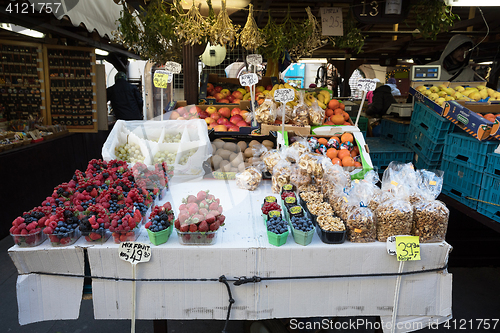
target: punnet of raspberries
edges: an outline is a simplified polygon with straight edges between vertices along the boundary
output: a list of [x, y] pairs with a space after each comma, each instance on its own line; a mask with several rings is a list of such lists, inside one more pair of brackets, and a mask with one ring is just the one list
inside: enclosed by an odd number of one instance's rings
[[220, 200], [206, 190], [207, 191], [199, 191], [196, 196], [194, 195], [190, 195], [182, 200], [183, 203], [179, 206], [179, 213], [178, 217], [174, 222], [175, 228], [181, 232], [212, 232], [218, 230], [220, 226], [224, 225], [225, 220], [225, 216], [222, 215], [223, 209], [220, 204]]
[[281, 211], [281, 208], [279, 204], [275, 202], [267, 202], [265, 203], [264, 203], [261, 209], [263, 214], [267, 215], [270, 211], [276, 210]]
[[296, 197], [295, 192], [290, 192], [284, 191], [283, 193], [282, 191], [281, 198], [283, 200], [285, 200], [286, 197]]

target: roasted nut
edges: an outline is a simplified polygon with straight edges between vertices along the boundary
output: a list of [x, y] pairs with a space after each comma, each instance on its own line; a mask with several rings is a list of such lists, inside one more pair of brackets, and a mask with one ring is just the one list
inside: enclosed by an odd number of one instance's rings
[[335, 217], [330, 215], [321, 215], [317, 217], [317, 222], [321, 229], [328, 231], [337, 231], [335, 232], [343, 231], [345, 230], [345, 226], [341, 219], [339, 217]]
[[411, 233], [413, 216], [413, 209], [409, 202], [403, 200], [393, 199], [379, 204], [375, 212], [377, 220], [377, 239], [380, 241], [385, 242], [388, 237], [396, 235], [408, 235]]
[[350, 242], [354, 242], [363, 243], [368, 242], [372, 242], [376, 240], [376, 219], [375, 215], [369, 208], [365, 207], [355, 207], [348, 216], [346, 223], [348, 229], [347, 236]]
[[431, 201], [421, 201], [414, 205], [413, 214], [413, 218], [412, 235], [419, 236], [422, 243], [437, 242], [444, 241], [445, 239], [449, 217], [449, 211], [445, 204], [436, 200]]

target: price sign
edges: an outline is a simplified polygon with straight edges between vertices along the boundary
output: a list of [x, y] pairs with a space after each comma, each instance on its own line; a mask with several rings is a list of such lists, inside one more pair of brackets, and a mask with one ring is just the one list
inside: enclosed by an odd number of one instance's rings
[[172, 73], [170, 72], [165, 71], [161, 70], [158, 70], [154, 72], [153, 83], [156, 88], [166, 88], [168, 87], [168, 83], [171, 83], [172, 79]]
[[254, 65], [258, 65], [262, 63], [263, 59], [262, 60], [262, 55], [258, 54], [251, 54], [246, 57], [247, 63]]
[[376, 82], [374, 80], [370, 79], [359, 79], [357, 83], [357, 87], [358, 89], [366, 92], [375, 90], [376, 86]]
[[343, 25], [342, 8], [338, 7], [322, 7], [320, 9], [322, 28], [322, 35], [327, 36], [343, 36]]
[[239, 80], [241, 85], [244, 86], [252, 86], [258, 83], [258, 76], [254, 73], [250, 73], [248, 74], [244, 74], [240, 76]]
[[386, 244], [388, 254], [392, 255], [396, 255], [398, 261], [414, 261], [421, 260], [420, 255], [420, 251], [419, 236], [392, 236], [388, 238]]
[[277, 102], [280, 102], [284, 104], [290, 101], [293, 101], [295, 97], [295, 90], [293, 89], [287, 88], [285, 89], [279, 89], [275, 90], [274, 96], [274, 100]]
[[135, 264], [149, 261], [151, 257], [151, 250], [150, 246], [142, 243], [136, 242], [121, 242], [119, 249], [119, 256], [122, 260], [130, 262], [131, 264]]
[[165, 63], [165, 70], [174, 74], [178, 74], [181, 73], [181, 68], [182, 70], [181, 64], [180, 64], [176, 62], [169, 61]]

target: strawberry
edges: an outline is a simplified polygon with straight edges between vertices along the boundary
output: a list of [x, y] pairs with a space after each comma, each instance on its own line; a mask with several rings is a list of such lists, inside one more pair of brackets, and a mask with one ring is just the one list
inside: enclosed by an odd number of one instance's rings
[[90, 224], [94, 224], [96, 223], [96, 219], [94, 214], [93, 216], [91, 216], [88, 220]]
[[219, 205], [219, 207], [217, 209], [220, 214], [222, 214], [223, 210], [223, 207]]
[[211, 224], [210, 225], [210, 230], [212, 231], [216, 231], [219, 227], [220, 226], [219, 222], [215, 222]]
[[197, 213], [198, 211], [198, 205], [197, 207], [196, 203], [190, 203], [187, 205], [188, 209], [189, 215], [193, 215]]
[[201, 215], [206, 216], [208, 214], [208, 210], [206, 208], [202, 208], [197, 212]]
[[197, 199], [196, 198], [194, 195], [189, 195], [186, 201], [185, 199], [185, 202], [183, 201], [185, 203], [195, 203]]
[[217, 217], [217, 221], [222, 225], [223, 225], [225, 221], [225, 216], [223, 215], [221, 215]]
[[148, 222], [145, 224], [145, 228], [148, 229], [149, 229], [152, 224], [152, 222]]
[[199, 203], [199, 207], [202, 208], [208, 208], [209, 206], [209, 205], [206, 200], [203, 200]]
[[199, 228], [198, 228], [200, 232], [207, 232], [209, 229], [208, 223], [206, 221], [202, 221], [199, 226]]
[[97, 233], [90, 233], [89, 236], [93, 241], [97, 240], [101, 238], [101, 235]]
[[200, 202], [206, 199], [208, 193], [208, 189], [207, 191], [199, 191], [197, 194], [197, 200]]
[[216, 210], [211, 210], [207, 216], [210, 215], [216, 217], [220, 215], [220, 213]]
[[209, 207], [209, 210], [217, 210], [218, 206], [219, 208], [219, 203], [215, 202], [212, 202]]
[[[172, 210], [172, 207], [170, 202], [166, 202], [163, 206], [165, 209], [169, 211]], [[180, 207], [179, 208], [180, 210]]]
[[178, 217], [180, 224], [183, 224], [189, 217], [190, 216], [184, 213], [180, 213]]
[[184, 203], [179, 206], [179, 211], [186, 210], [187, 209], [186, 204], [185, 205]]
[[200, 214], [196, 214], [192, 216], [192, 220], [196, 223], [200, 222], [200, 221], [204, 220], [204, 216]]
[[175, 228], [179, 230], [180, 228], [180, 223], [178, 219], [176, 219], [174, 223]]
[[180, 226], [179, 230], [182, 232], [188, 232], [189, 230], [189, 225], [183, 225], [181, 226]]
[[96, 197], [98, 193], [97, 194], [97, 189], [95, 188], [91, 191], [90, 195], [93, 197]]
[[206, 218], [207, 223], [211, 224], [215, 222], [215, 217], [213, 216], [209, 217]]
[[191, 232], [195, 232], [198, 231], [197, 225], [195, 224], [191, 224], [189, 227], [189, 231]]

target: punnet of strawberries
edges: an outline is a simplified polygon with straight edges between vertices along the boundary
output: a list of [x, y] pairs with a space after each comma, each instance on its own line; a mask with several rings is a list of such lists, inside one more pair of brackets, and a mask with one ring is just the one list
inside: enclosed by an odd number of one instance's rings
[[190, 195], [182, 200], [183, 203], [179, 206], [179, 213], [178, 218], [174, 221], [175, 228], [181, 232], [199, 232], [203, 233], [208, 232], [213, 232], [218, 230], [220, 226], [224, 225], [225, 220], [225, 216], [222, 215], [223, 209], [220, 203], [220, 199], [215, 197], [213, 194], [209, 194], [209, 190], [204, 191], [199, 191], [196, 196], [194, 195]]

